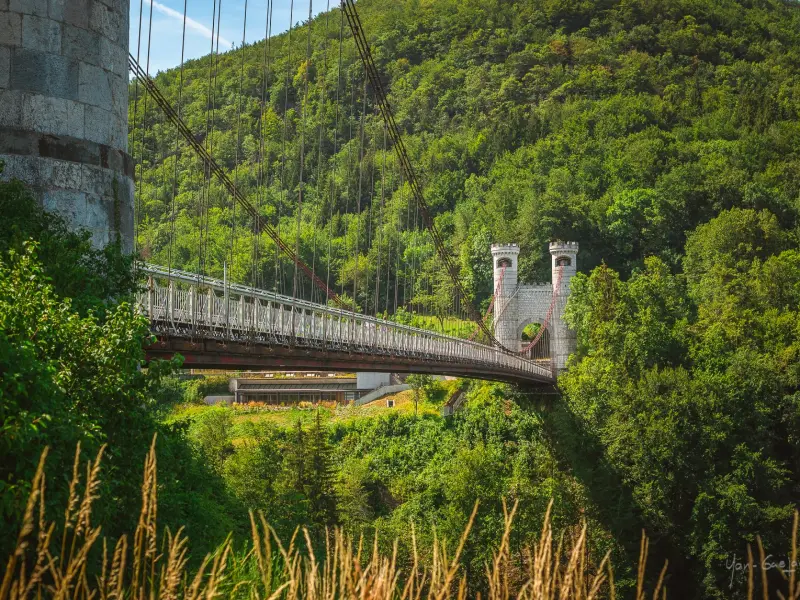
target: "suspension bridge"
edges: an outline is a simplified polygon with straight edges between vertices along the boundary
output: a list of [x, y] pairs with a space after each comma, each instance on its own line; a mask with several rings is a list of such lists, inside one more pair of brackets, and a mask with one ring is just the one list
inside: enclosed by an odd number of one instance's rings
[[[575, 343], [562, 317], [577, 254], [577, 244], [555, 242], [550, 248], [554, 274], [550, 283], [524, 287], [517, 282], [517, 247], [511, 243], [492, 247], [493, 292], [479, 311], [480, 292], [465, 285], [458, 262], [425, 195], [390, 102], [390, 93], [353, 0], [343, 0], [314, 18], [314, 0], [308, 0], [305, 24], [294, 26], [296, 3], [290, 0], [289, 31], [273, 36], [274, 0], [243, 0], [243, 12], [223, 9], [223, 0], [206, 0], [207, 25], [190, 16], [188, 0], [181, 11], [170, 9], [181, 21], [181, 62], [169, 75], [150, 73], [154, 2], [139, 0], [130, 19], [128, 1], [83, 0], [83, 9], [70, 10], [68, 0], [53, 0], [43, 15], [19, 13], [19, 52], [14, 47], [6, 84], [1, 76], [0, 155], [8, 164], [4, 177], [20, 177], [38, 190], [46, 207], [67, 215], [77, 227], [89, 227], [98, 246], [118, 239], [144, 259], [137, 267], [146, 282], [136, 302], [150, 320], [155, 340], [146, 350], [150, 359], [183, 355], [185, 367], [200, 369], [302, 369], [431, 373], [531, 384], [552, 384]], [[191, 61], [186, 59], [187, 27], [210, 32], [208, 55]], [[221, 30], [230, 31], [237, 18], [242, 42], [232, 50], [220, 51]], [[36, 31], [59, 32], [59, 47], [37, 47]], [[535, 322], [540, 327], [531, 340], [523, 342], [524, 328]], [[135, 34], [135, 47], [127, 47], [131, 29]], [[262, 33], [253, 37], [254, 21]]]

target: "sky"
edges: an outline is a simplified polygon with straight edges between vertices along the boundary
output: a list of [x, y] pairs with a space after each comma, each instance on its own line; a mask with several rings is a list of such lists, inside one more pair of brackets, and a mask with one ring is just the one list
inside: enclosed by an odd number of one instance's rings
[[[138, 52], [140, 65], [146, 69], [148, 56], [147, 43], [150, 36], [150, 50], [149, 71], [153, 73], [180, 65], [181, 57], [184, 1], [187, 15], [185, 49], [185, 59], [196, 58], [210, 53], [212, 39], [212, 15], [215, 1], [222, 6], [219, 40], [219, 51], [228, 50], [233, 46], [241, 46], [244, 26], [245, 6], [247, 6], [245, 39], [248, 44], [265, 38], [267, 19], [268, 0], [131, 0], [130, 33], [130, 51], [135, 58]], [[294, 24], [307, 20], [310, 7], [315, 16], [326, 9], [329, 3], [334, 6], [338, 4], [338, 0], [273, 0], [272, 34], [277, 34], [288, 30], [291, 11]], [[139, 47], [139, 31], [141, 21], [141, 47]], [[152, 30], [149, 24], [152, 11]], [[214, 37], [216, 44], [216, 31]]]

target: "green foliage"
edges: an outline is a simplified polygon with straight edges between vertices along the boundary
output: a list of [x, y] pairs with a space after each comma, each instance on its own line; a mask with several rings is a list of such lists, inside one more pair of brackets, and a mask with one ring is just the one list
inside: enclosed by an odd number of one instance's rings
[[225, 376], [209, 376], [207, 377], [200, 377], [190, 380], [185, 384], [183, 398], [185, 402], [194, 403], [202, 403], [205, 397], [209, 395], [224, 395], [229, 394], [229, 382], [230, 378]]
[[687, 237], [684, 275], [673, 275], [662, 261], [653, 257], [625, 283], [605, 264], [573, 281], [573, 294], [567, 306], [567, 319], [579, 332], [579, 358], [560, 380], [571, 410], [631, 493], [631, 508], [643, 515], [648, 532], [665, 537], [674, 555], [692, 556], [698, 561], [684, 568], [691, 577], [704, 582], [706, 595], [729, 597], [723, 565], [729, 555], [760, 535], [766, 548], [781, 548], [788, 534], [786, 523], [795, 505], [800, 451], [797, 438], [800, 343], [800, 252], [785, 249], [791, 237], [770, 212], [735, 209], [720, 214]]
[[0, 550], [8, 550], [19, 527], [38, 455], [49, 446], [47, 507], [48, 517], [58, 519], [65, 503], [77, 443], [84, 455], [94, 456], [103, 443], [108, 445], [103, 468], [103, 493], [112, 499], [92, 516], [111, 538], [134, 529], [141, 500], [142, 461], [156, 433], [160, 438], [158, 449], [163, 484], [158, 515], [172, 527], [183, 525], [207, 550], [234, 525], [225, 514], [227, 497], [219, 482], [193, 457], [181, 426], [160, 426], [155, 418], [157, 407], [176, 390], [163, 389], [161, 382], [179, 363], [154, 362], [143, 370], [144, 345], [150, 338], [148, 321], [134, 311], [124, 294], [134, 288], [129, 257], [122, 257], [118, 248], [95, 251], [84, 234], [70, 233], [61, 218], [44, 212], [18, 182], [0, 183], [0, 202], [4, 217], [0, 226], [0, 341], [0, 493]]
[[191, 431], [192, 437], [211, 467], [217, 472], [221, 473], [228, 457], [232, 454], [234, 449], [230, 439], [232, 424], [230, 412], [222, 407], [214, 407], [214, 409], [204, 413], [200, 416]]
[[[113, 243], [101, 250], [93, 248], [89, 232], [72, 232], [63, 219], [48, 213], [34, 200], [21, 182], [15, 180], [8, 182], [0, 182], [0, 213], [3, 217], [0, 221], [0, 254], [5, 255], [11, 250], [24, 254], [23, 245], [33, 238], [37, 243], [37, 255], [43, 275], [48, 278], [56, 295], [70, 298], [72, 307], [81, 315], [85, 315], [91, 310], [102, 312], [114, 298], [124, 298], [135, 290], [136, 285], [132, 267], [133, 256], [123, 254], [119, 243]], [[0, 174], [3, 166], [0, 161]]]
[[306, 473], [305, 491], [308, 498], [310, 515], [313, 522], [323, 525], [332, 525], [337, 522], [336, 507], [336, 498], [333, 487], [333, 469], [330, 446], [328, 442], [328, 432], [322, 425], [319, 412], [317, 412], [315, 421], [309, 432], [307, 449], [305, 475]]

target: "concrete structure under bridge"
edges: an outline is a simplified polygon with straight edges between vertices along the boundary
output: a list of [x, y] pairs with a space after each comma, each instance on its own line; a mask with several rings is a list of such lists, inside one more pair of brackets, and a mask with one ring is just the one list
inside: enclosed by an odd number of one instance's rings
[[297, 404], [301, 402], [346, 404], [357, 400], [372, 391], [368, 389], [360, 389], [356, 377], [347, 377], [291, 378], [287, 377], [271, 378], [235, 378], [230, 381], [230, 390], [234, 396], [234, 402], [241, 403], [256, 402], [280, 406]]

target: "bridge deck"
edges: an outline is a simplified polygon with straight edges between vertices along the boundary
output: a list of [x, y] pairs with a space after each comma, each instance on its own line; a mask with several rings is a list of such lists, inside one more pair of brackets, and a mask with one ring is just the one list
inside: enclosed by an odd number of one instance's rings
[[187, 367], [217, 369], [314, 369], [349, 371], [408, 372], [440, 374], [521, 383], [553, 384], [554, 377], [549, 364], [543, 364], [475, 342], [243, 286], [234, 285], [184, 272], [146, 265], [142, 269], [149, 277], [148, 288], [138, 296], [139, 307], [149, 318], [157, 341], [146, 349], [149, 358], [166, 358], [181, 353]]

